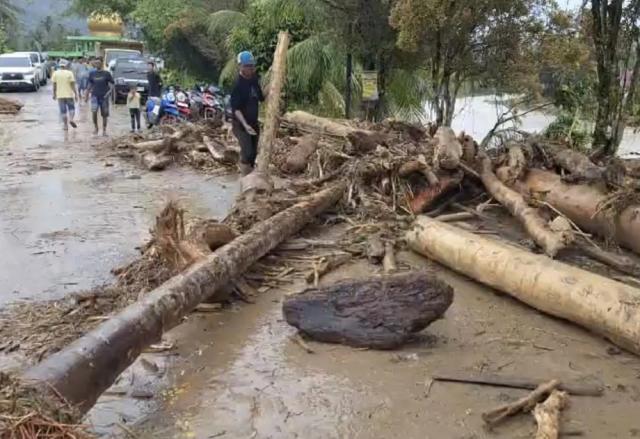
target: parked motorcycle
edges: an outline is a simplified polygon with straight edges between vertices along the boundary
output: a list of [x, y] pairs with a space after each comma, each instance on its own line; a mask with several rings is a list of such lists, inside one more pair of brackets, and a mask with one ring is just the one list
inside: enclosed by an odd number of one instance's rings
[[191, 120], [192, 116], [192, 112], [190, 107], [190, 103], [188, 97], [186, 93], [180, 90], [175, 93], [175, 103], [178, 111], [179, 117], [183, 120]]
[[217, 86], [209, 85], [203, 93], [203, 117], [206, 119], [214, 119], [223, 120], [225, 113], [225, 97], [223, 92]]

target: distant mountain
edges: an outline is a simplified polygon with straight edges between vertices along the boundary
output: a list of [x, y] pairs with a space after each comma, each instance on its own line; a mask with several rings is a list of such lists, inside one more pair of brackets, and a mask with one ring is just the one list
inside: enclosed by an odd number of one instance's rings
[[23, 27], [23, 33], [27, 33], [35, 29], [40, 22], [47, 16], [51, 16], [56, 24], [60, 23], [68, 29], [70, 33], [77, 31], [84, 33], [88, 32], [86, 18], [79, 17], [68, 13], [71, 0], [13, 0], [10, 2], [22, 10], [19, 16], [19, 20]]

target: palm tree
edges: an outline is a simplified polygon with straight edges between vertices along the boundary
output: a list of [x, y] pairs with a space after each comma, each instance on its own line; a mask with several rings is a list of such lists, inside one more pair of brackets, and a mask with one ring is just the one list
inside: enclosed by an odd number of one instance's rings
[[17, 7], [11, 4], [10, 0], [0, 0], [0, 25], [7, 24], [15, 24], [19, 10]]
[[[220, 76], [220, 83], [227, 86], [235, 79], [236, 69], [235, 54], [241, 50], [254, 49], [253, 44], [262, 43], [259, 37], [274, 42], [279, 29], [293, 30], [293, 42], [288, 55], [287, 90], [288, 104], [293, 107], [303, 107], [330, 116], [343, 116], [345, 112], [345, 98], [347, 87], [347, 73], [346, 69], [347, 49], [332, 28], [331, 18], [322, 12], [323, 3], [316, 0], [254, 0], [243, 10], [220, 10], [209, 15], [207, 19], [208, 29], [211, 36], [224, 36], [229, 59]], [[406, 119], [418, 120], [424, 118], [428, 90], [426, 76], [418, 70], [393, 69], [389, 74], [386, 113]], [[352, 75], [350, 79], [353, 96], [360, 97], [361, 85], [359, 78], [363, 67], [355, 61]], [[257, 29], [253, 28], [257, 19], [261, 21]], [[305, 30], [300, 32], [295, 31], [300, 27]], [[271, 30], [267, 36], [265, 29]]]

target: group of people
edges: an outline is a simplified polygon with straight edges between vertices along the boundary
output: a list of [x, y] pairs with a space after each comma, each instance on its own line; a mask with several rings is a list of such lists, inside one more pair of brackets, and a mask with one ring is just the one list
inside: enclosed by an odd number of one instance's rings
[[[94, 124], [94, 135], [99, 135], [99, 128], [98, 111], [102, 119], [102, 135], [107, 137], [107, 130], [110, 107], [109, 103], [115, 82], [111, 73], [103, 68], [103, 61], [99, 57], [90, 61], [84, 58], [73, 62], [62, 59], [57, 62], [57, 68], [52, 75], [53, 91], [53, 99], [57, 101], [62, 120], [64, 130], [68, 132], [69, 126], [76, 128], [75, 115], [76, 111], [75, 104], [81, 102], [82, 98], [86, 103], [90, 98], [93, 126]], [[136, 85], [132, 85], [127, 96], [127, 106], [129, 110], [131, 121], [131, 131], [141, 130], [140, 115], [141, 98]], [[162, 85], [162, 80], [155, 67], [154, 62], [149, 62], [149, 72], [148, 76], [149, 88], [149, 96], [160, 97]]]
[[[73, 63], [63, 60], [59, 61], [59, 69], [53, 73], [53, 97], [58, 103], [65, 130], [71, 125], [75, 129], [75, 103], [84, 97], [85, 101], [91, 98], [92, 117], [95, 135], [99, 134], [98, 117], [98, 110], [102, 117], [102, 132], [105, 137], [109, 113], [109, 99], [115, 82], [109, 70], [104, 70], [102, 60], [96, 59], [92, 65], [83, 60]], [[239, 70], [237, 79], [231, 94], [231, 105], [234, 116], [232, 124], [233, 132], [240, 144], [241, 152], [239, 167], [241, 174], [246, 175], [253, 170], [257, 157], [260, 128], [258, 119], [260, 103], [265, 100], [267, 93], [263, 92], [256, 70], [255, 57], [249, 52], [245, 51], [238, 54], [237, 61]], [[140, 130], [140, 113], [141, 98], [136, 87], [132, 86], [127, 97], [127, 104], [131, 120], [131, 131]], [[154, 63], [150, 62], [148, 78], [149, 86], [149, 97], [160, 97], [162, 86], [162, 80], [155, 68]]]

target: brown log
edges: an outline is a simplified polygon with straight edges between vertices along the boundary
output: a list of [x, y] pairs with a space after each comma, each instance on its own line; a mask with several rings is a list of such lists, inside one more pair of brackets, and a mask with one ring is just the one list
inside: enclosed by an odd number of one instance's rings
[[413, 213], [418, 214], [427, 211], [436, 203], [453, 192], [458, 190], [463, 178], [463, 173], [459, 172], [457, 173], [441, 176], [437, 184], [424, 189], [415, 196], [410, 202], [410, 207]]
[[273, 63], [271, 67], [271, 76], [264, 120], [264, 126], [259, 140], [258, 149], [258, 156], [256, 162], [256, 168], [259, 173], [263, 175], [268, 176], [273, 146], [280, 126], [281, 95], [286, 79], [287, 55], [290, 38], [289, 33], [285, 31], [281, 31], [278, 35], [278, 40], [275, 51]]
[[607, 200], [607, 194], [597, 186], [583, 184], [577, 185], [564, 183], [561, 177], [554, 173], [531, 168], [524, 181], [515, 186], [520, 192], [534, 197], [548, 203], [561, 212], [584, 230], [608, 238], [613, 238], [620, 245], [640, 254], [640, 205], [632, 205], [623, 210], [618, 217], [612, 220], [608, 219], [604, 213], [599, 213], [598, 209], [601, 204]]
[[372, 263], [376, 264], [380, 264], [384, 258], [385, 252], [385, 247], [383, 242], [380, 236], [375, 234], [369, 236], [367, 240], [367, 244], [366, 253], [368, 260]]
[[375, 150], [380, 145], [386, 144], [387, 140], [386, 136], [384, 134], [376, 132], [369, 132], [361, 130], [355, 130], [348, 134], [347, 138], [350, 142], [352, 147], [349, 153], [360, 154], [364, 154]]
[[303, 172], [307, 167], [310, 157], [314, 154], [318, 147], [319, 141], [319, 135], [307, 135], [299, 139], [296, 146], [291, 149], [283, 166], [283, 172], [293, 174]]
[[541, 384], [533, 391], [528, 395], [519, 399], [512, 403], [505, 404], [482, 414], [483, 420], [490, 426], [494, 426], [498, 424], [508, 417], [512, 416], [521, 412], [528, 412], [534, 409], [535, 405], [546, 397], [561, 384], [558, 380], [553, 380], [546, 383]]
[[435, 135], [433, 140], [435, 144], [434, 151], [434, 167], [436, 170], [441, 169], [453, 170], [458, 168], [463, 155], [463, 149], [461, 144], [452, 129], [448, 127], [439, 127]]
[[239, 151], [231, 148], [226, 147], [218, 141], [212, 139], [207, 136], [202, 136], [203, 143], [214, 159], [215, 160], [221, 163], [229, 165], [232, 164], [237, 163], [239, 158]]
[[520, 180], [524, 175], [527, 168], [527, 161], [524, 153], [522, 149], [519, 145], [511, 145], [508, 150], [507, 159], [507, 164], [501, 167], [496, 170], [496, 175], [498, 179], [510, 187], [514, 185], [516, 181]]
[[537, 425], [537, 430], [535, 439], [558, 439], [560, 432], [560, 416], [561, 412], [568, 404], [568, 396], [565, 392], [561, 392], [557, 390], [553, 390], [551, 394], [544, 403], [537, 404], [533, 412]]
[[185, 271], [149, 293], [140, 301], [131, 305], [61, 351], [47, 358], [39, 364], [27, 370], [23, 378], [28, 382], [33, 382], [43, 389], [53, 388], [59, 395], [85, 412], [93, 405], [101, 393], [111, 386], [120, 373], [126, 369], [147, 346], [159, 340], [164, 332], [179, 324], [185, 316], [215, 291], [243, 273], [246, 269], [288, 237], [310, 222], [317, 215], [330, 207], [342, 197], [346, 185], [340, 183], [316, 194], [257, 225], [240, 237], [194, 264]]
[[310, 288], [299, 294], [287, 297], [283, 305], [283, 310], [286, 321], [312, 339], [332, 343], [340, 343], [356, 347], [365, 347], [377, 349], [394, 349], [406, 342], [417, 332], [421, 331], [434, 321], [440, 318], [452, 303], [453, 297], [453, 289], [433, 276], [425, 273], [410, 273], [406, 274], [356, 280], [349, 280], [318, 288]]
[[544, 148], [545, 151], [551, 158], [556, 165], [569, 173], [565, 179], [572, 182], [583, 181], [598, 181], [602, 179], [605, 169], [596, 165], [585, 155], [575, 150], [569, 148], [564, 145], [551, 142], [541, 142], [538, 138], [536, 141], [540, 147]]
[[170, 137], [163, 137], [165, 138], [155, 140], [151, 140], [140, 142], [133, 144], [134, 148], [139, 151], [146, 152], [159, 153], [169, 150], [174, 140]]
[[622, 273], [628, 274], [635, 277], [640, 277], [640, 263], [639, 263], [628, 257], [603, 250], [591, 244], [583, 242], [579, 242], [577, 246], [581, 252], [585, 253], [589, 257], [595, 260], [611, 267]]
[[567, 246], [572, 237], [571, 233], [563, 232], [555, 232], [550, 229], [542, 218], [537, 210], [529, 206], [522, 195], [506, 186], [493, 174], [491, 161], [484, 153], [481, 160], [482, 169], [481, 174], [482, 182], [489, 193], [499, 202], [508, 209], [511, 214], [520, 222], [528, 234], [545, 252], [549, 257], [555, 257], [558, 252]]
[[161, 171], [165, 169], [172, 162], [172, 158], [168, 156], [161, 154], [156, 154], [152, 152], [146, 152], [139, 155], [140, 160], [145, 167], [150, 171]]
[[478, 149], [478, 145], [475, 141], [471, 135], [467, 135], [463, 130], [458, 137], [458, 141], [461, 143], [463, 152], [462, 159], [468, 163], [473, 163], [476, 157]]
[[603, 336], [625, 349], [640, 355], [640, 315], [638, 311], [640, 290], [605, 277], [523, 250], [511, 245], [467, 232], [459, 228], [421, 216], [416, 222], [416, 226], [407, 236], [407, 241], [411, 249], [482, 283], [505, 293], [541, 311], [572, 322]]
[[295, 111], [284, 114], [283, 119], [286, 123], [299, 129], [305, 132], [344, 138], [346, 139], [350, 134], [358, 132], [373, 135], [373, 131], [362, 130], [354, 128], [340, 122], [318, 116], [302, 111]]
[[323, 258], [318, 264], [314, 266], [314, 269], [309, 272], [306, 277], [307, 284], [308, 283], [316, 285], [320, 278], [330, 272], [350, 261], [352, 255], [346, 254], [338, 254]]
[[437, 186], [439, 183], [439, 179], [438, 177], [427, 163], [422, 155], [423, 160], [412, 160], [405, 163], [398, 168], [398, 176], [405, 178], [414, 173], [418, 173], [423, 175], [426, 179], [430, 186]]

